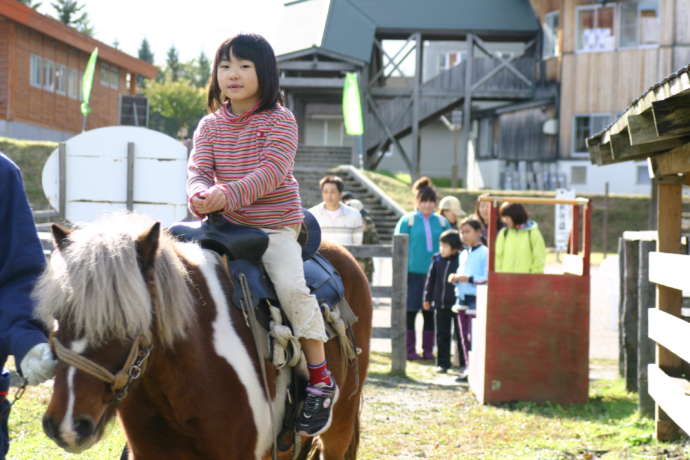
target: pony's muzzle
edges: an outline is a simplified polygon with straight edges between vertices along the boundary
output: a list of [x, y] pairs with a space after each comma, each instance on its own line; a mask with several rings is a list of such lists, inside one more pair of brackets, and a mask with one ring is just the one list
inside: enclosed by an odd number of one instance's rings
[[65, 431], [64, 427], [48, 415], [45, 415], [42, 421], [45, 434], [54, 441], [61, 447], [67, 450], [78, 450], [86, 443], [90, 443], [95, 433], [96, 426], [89, 417], [79, 417], [73, 420], [70, 429]]

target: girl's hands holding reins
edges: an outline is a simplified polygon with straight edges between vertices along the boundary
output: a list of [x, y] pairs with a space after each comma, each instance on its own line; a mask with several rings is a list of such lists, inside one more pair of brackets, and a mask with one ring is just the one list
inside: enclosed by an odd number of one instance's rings
[[194, 210], [196, 213], [203, 215], [209, 214], [216, 211], [223, 211], [227, 205], [225, 195], [221, 189], [215, 186], [213, 186], [207, 190], [191, 198], [191, 203]]
[[455, 274], [450, 274], [448, 277], [448, 283], [468, 282], [469, 281], [469, 277], [467, 276]]

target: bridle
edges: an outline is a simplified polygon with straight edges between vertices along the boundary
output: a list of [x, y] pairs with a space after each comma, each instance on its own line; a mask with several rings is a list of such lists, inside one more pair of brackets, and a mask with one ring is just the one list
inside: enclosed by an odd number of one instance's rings
[[145, 370], [149, 356], [153, 347], [150, 341], [142, 335], [138, 336], [134, 341], [131, 347], [127, 358], [123, 366], [117, 373], [113, 374], [102, 366], [62, 345], [53, 330], [50, 335], [49, 342], [57, 359], [108, 384], [114, 396], [112, 402], [120, 402], [125, 398], [132, 383], [141, 377]]

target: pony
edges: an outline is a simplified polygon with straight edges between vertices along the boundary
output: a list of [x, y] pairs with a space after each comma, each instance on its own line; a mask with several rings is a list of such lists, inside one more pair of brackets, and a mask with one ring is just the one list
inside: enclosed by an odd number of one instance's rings
[[[37, 317], [49, 328], [55, 353], [63, 357], [57, 366], [52, 395], [43, 419], [43, 431], [64, 450], [78, 454], [101, 440], [106, 425], [117, 415], [125, 433], [131, 460], [270, 459], [275, 434], [281, 425], [290, 377], [286, 368], [279, 370], [266, 360], [266, 386], [262, 382], [259, 358], [251, 332], [241, 310], [231, 304], [234, 283], [218, 254], [191, 243], [180, 243], [150, 218], [133, 214], [118, 214], [71, 230], [55, 225], [52, 229], [56, 249], [34, 290]], [[330, 428], [317, 438], [304, 438], [299, 458], [356, 459], [359, 440], [361, 395], [368, 365], [372, 310], [369, 284], [355, 259], [342, 247], [323, 241], [319, 252], [333, 264], [343, 279], [346, 300], [358, 318], [352, 331], [356, 345], [361, 350], [357, 359], [349, 362], [335, 339], [325, 345], [330, 370], [341, 390]]]

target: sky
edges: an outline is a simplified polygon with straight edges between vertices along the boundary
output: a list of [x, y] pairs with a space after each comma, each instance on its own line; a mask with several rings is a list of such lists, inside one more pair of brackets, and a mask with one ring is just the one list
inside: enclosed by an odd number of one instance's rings
[[[281, 17], [284, 0], [197, 0], [193, 1], [169, 0], [81, 0], [80, 4], [84, 4], [94, 31], [94, 38], [111, 45], [117, 40], [121, 51], [136, 56], [143, 39], [147, 39], [153, 51], [155, 64], [160, 65], [164, 64], [168, 49], [173, 45], [177, 48], [181, 61], [188, 61], [199, 56], [202, 50], [211, 58], [223, 40], [240, 32], [252, 32], [262, 34], [272, 43], [279, 39]], [[55, 15], [51, 0], [44, 0], [39, 11], [45, 14]]]

